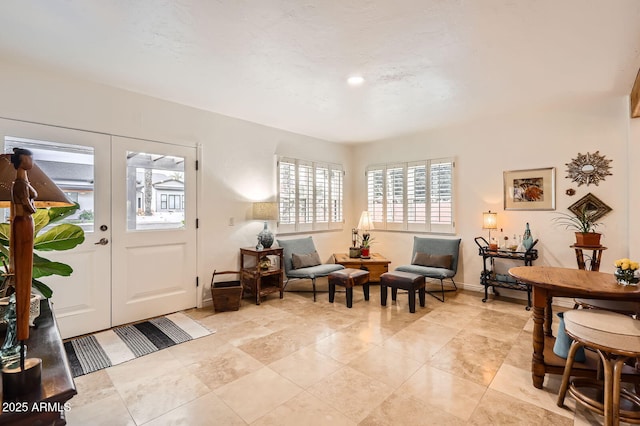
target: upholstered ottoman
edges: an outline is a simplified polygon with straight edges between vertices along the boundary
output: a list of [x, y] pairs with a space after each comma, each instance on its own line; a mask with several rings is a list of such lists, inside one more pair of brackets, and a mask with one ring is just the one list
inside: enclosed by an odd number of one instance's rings
[[346, 304], [348, 308], [352, 308], [353, 290], [354, 285], [363, 285], [364, 296], [365, 300], [369, 301], [369, 272], [365, 270], [347, 268], [332, 272], [328, 275], [329, 291], [329, 302], [334, 303], [335, 291], [336, 285], [340, 285], [346, 287]]
[[418, 290], [419, 294], [420, 306], [425, 307], [425, 280], [424, 276], [407, 272], [395, 271], [385, 273], [380, 276], [380, 283], [381, 305], [386, 307], [387, 295], [387, 287], [391, 287], [392, 291], [392, 300], [396, 300], [398, 289], [408, 290], [409, 309], [411, 313], [415, 313], [415, 291]]

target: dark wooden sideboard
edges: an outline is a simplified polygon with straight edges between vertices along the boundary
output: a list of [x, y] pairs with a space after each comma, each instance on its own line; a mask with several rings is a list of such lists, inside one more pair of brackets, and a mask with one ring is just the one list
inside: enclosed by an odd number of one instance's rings
[[[41, 314], [35, 321], [36, 328], [32, 327], [27, 342], [27, 358], [42, 358], [42, 384], [39, 390], [30, 394], [17, 399], [9, 400], [2, 399], [2, 411], [0, 415], [0, 425], [66, 425], [65, 414], [70, 408], [69, 400], [77, 393], [59, 331], [48, 299], [43, 299], [41, 303]], [[4, 332], [1, 332], [0, 337], [4, 342]]]

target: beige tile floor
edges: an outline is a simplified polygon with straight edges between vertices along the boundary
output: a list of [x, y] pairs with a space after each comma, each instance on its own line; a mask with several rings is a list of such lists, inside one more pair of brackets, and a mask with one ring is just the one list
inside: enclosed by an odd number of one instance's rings
[[73, 398], [67, 416], [69, 425], [454, 425], [472, 424], [493, 425], [572, 425], [602, 424], [602, 418], [576, 406], [569, 396], [566, 401], [567, 408], [558, 408], [555, 402], [560, 376], [547, 376], [542, 391], [533, 387], [530, 374], [532, 320], [521, 303], [500, 299], [481, 303], [481, 293], [462, 291], [448, 293], [445, 304], [427, 296], [427, 306], [412, 314], [408, 312], [406, 294], [400, 293], [397, 302], [380, 307], [379, 286], [372, 286], [370, 302], [364, 301], [362, 291], [355, 290], [352, 310], [345, 307], [345, 293], [337, 293], [335, 304], [330, 304], [326, 293], [320, 293], [315, 304], [310, 293], [286, 292], [283, 300], [271, 295], [258, 307], [246, 298], [239, 311], [215, 313], [211, 307], [186, 313], [217, 333], [113, 367], [77, 378], [78, 395]]

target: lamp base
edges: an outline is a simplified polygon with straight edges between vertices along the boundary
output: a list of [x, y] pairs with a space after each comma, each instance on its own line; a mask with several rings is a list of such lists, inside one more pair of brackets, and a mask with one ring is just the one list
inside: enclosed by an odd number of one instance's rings
[[273, 234], [268, 228], [267, 222], [265, 220], [264, 225], [264, 229], [258, 234], [258, 238], [264, 248], [270, 248], [272, 245], [274, 241], [274, 236]]

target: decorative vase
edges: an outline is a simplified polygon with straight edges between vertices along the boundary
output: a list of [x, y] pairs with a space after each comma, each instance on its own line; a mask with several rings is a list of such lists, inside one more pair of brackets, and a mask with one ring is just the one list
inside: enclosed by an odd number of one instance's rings
[[533, 240], [529, 224], [527, 221], [525, 231], [524, 231], [522, 243], [524, 248], [524, 249], [528, 251], [533, 245], [534, 240]]
[[615, 276], [618, 283], [622, 285], [635, 285], [639, 282], [639, 278], [635, 277], [635, 271], [631, 269], [627, 269], [617, 268], [614, 273]]
[[359, 258], [361, 255], [361, 249], [358, 247], [350, 247], [349, 252], [349, 257], [352, 258]]
[[[41, 296], [35, 294], [31, 294], [29, 310], [29, 325], [33, 327], [34, 325], [34, 321], [40, 314], [40, 304]], [[11, 296], [8, 297], [0, 298], [0, 325], [7, 322], [5, 318], [7, 310], [8, 310], [11, 302]]]
[[[557, 313], [559, 320], [559, 324], [558, 331], [554, 346], [553, 351], [556, 355], [566, 360], [572, 341], [572, 339], [566, 334], [564, 320], [562, 312]], [[576, 351], [574, 360], [577, 362], [584, 362], [586, 359], [586, 357], [583, 346]]]

